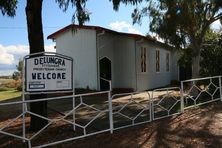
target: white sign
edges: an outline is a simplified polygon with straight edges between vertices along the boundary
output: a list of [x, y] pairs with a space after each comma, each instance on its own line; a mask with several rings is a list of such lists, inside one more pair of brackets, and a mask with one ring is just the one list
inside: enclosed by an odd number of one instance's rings
[[46, 92], [51, 91], [61, 91], [72, 90], [73, 88], [73, 61], [71, 58], [64, 56], [58, 55], [54, 54], [56, 55], [45, 55], [34, 57], [30, 57], [25, 59], [26, 71], [25, 70], [26, 86], [26, 91], [29, 92], [38, 92], [42, 91]]

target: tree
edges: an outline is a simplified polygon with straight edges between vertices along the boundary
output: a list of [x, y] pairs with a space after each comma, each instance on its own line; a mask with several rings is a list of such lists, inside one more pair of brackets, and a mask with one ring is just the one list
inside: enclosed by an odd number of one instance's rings
[[20, 58], [17, 66], [16, 64], [17, 71], [21, 72], [20, 73], [20, 76], [22, 76], [23, 64], [23, 60], [21, 59]]
[[[27, 24], [28, 32], [28, 38], [30, 50], [30, 54], [34, 53], [43, 52], [44, 52], [44, 46], [42, 20], [42, 4], [43, 0], [27, 0], [27, 4], [25, 9], [26, 15]], [[65, 12], [70, 4], [75, 7], [76, 7], [76, 11], [73, 16], [74, 21], [76, 16], [81, 26], [84, 22], [89, 20], [89, 14], [85, 9], [85, 5], [87, 1], [88, 0], [56, 0], [56, 1]], [[3, 15], [6, 15], [10, 17], [14, 17], [16, 14], [16, 10], [18, 1], [16, 0], [1, 0], [0, 3], [0, 9]], [[30, 103], [30, 111], [43, 116], [47, 116], [47, 102], [46, 101], [42, 102]], [[35, 116], [31, 116], [31, 122], [30, 124], [31, 130], [36, 131], [40, 129], [46, 125], [47, 121], [42, 119]], [[45, 95], [30, 95], [30, 99], [35, 99], [44, 98], [47, 96]]]
[[17, 5], [18, 1], [17, 3], [17, 0], [1, 0], [0, 3], [0, 9], [3, 15], [6, 15], [10, 17], [14, 17], [16, 13]]
[[135, 9], [132, 15], [134, 22], [140, 23], [142, 18], [143, 17], [149, 15], [151, 20], [150, 25], [150, 31], [155, 33], [165, 40], [165, 42], [177, 48], [184, 48], [182, 49], [190, 48], [192, 52], [191, 54], [192, 58], [192, 67], [193, 65], [192, 77], [195, 78], [199, 76], [200, 50], [201, 49], [205, 39], [205, 35], [211, 24], [217, 20], [222, 18], [222, 0], [150, 0], [147, 7], [142, 8], [141, 10]]
[[[28, 38], [30, 49], [30, 54], [34, 53], [43, 52], [44, 52], [44, 46], [42, 20], [42, 4], [43, 0], [27, 0], [27, 4], [25, 9], [26, 13], [27, 26], [28, 30]], [[76, 17], [80, 25], [83, 25], [87, 20], [88, 22], [90, 18], [90, 14], [85, 8], [87, 0], [55, 0], [55, 2], [59, 4], [59, 7], [65, 11], [67, 10], [69, 5], [72, 5], [72, 7], [76, 8], [73, 15], [72, 20], [74, 24]], [[16, 0], [1, 0], [0, 3], [0, 9], [3, 15], [6, 15], [10, 17], [14, 17], [16, 13], [16, 10], [18, 1]], [[43, 102], [39, 102], [33, 103], [30, 104], [30, 111], [43, 116], [47, 116], [47, 103], [48, 102], [44, 101]], [[31, 120], [30, 124], [31, 130], [36, 131], [40, 129], [46, 125], [48, 121], [35, 117], [36, 116], [31, 116]], [[135, 5], [136, 3], [143, 1], [141, 0], [110, 0], [108, 1], [112, 1], [114, 10], [118, 10], [120, 3], [131, 4]], [[30, 99], [35, 99], [44, 98], [47, 96], [43, 95], [30, 95]]]
[[20, 77], [20, 73], [18, 71], [14, 71], [12, 75], [12, 78], [17, 81], [17, 79], [18, 81]]
[[14, 72], [12, 76], [14, 80], [18, 80], [22, 78], [22, 74], [23, 64], [23, 60], [20, 59], [18, 63], [18, 65], [16, 65], [17, 71]]
[[205, 76], [210, 76], [221, 75], [222, 73], [222, 64], [221, 66], [222, 60], [222, 44], [221, 39], [222, 41], [222, 36], [218, 33], [214, 32], [211, 30], [209, 30], [206, 35], [206, 38], [201, 51], [201, 55], [202, 59], [200, 63], [200, 75]]
[[[27, 3], [25, 11], [26, 11], [26, 16], [28, 32], [28, 37], [30, 49], [30, 54], [34, 53], [43, 52], [44, 52], [44, 41], [43, 37], [42, 20], [42, 4], [43, 0], [27, 0]], [[89, 14], [85, 10], [84, 8], [87, 0], [57, 0], [55, 1], [59, 4], [60, 8], [64, 8], [64, 11], [66, 11], [68, 7], [69, 4], [76, 7], [77, 11], [73, 14], [73, 20], [75, 20], [74, 18], [77, 17], [80, 25], [81, 23], [81, 26], [84, 22], [89, 20]], [[47, 101], [44, 101], [40, 102], [30, 103], [30, 111], [37, 114], [47, 117]], [[36, 131], [40, 129], [46, 125], [47, 121], [43, 119], [31, 115], [31, 120], [30, 124], [31, 130]], [[30, 95], [30, 99], [35, 99], [46, 98], [46, 95], [40, 94], [42, 95]]]

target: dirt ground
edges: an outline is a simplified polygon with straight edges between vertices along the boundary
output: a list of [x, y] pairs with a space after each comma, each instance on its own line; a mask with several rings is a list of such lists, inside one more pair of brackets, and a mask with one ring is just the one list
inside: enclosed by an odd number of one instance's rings
[[[185, 148], [222, 148], [222, 102], [218, 101], [213, 103], [208, 104], [198, 107], [185, 110], [184, 114], [181, 114], [176, 116], [154, 121], [153, 122], [140, 125], [133, 127], [118, 130], [111, 134], [109, 132], [65, 143], [53, 146], [51, 147], [66, 148], [98, 148], [130, 148], [139, 148], [137, 147], [146, 148], [159, 148], [163, 147], [169, 148], [173, 148], [178, 147]], [[52, 127], [52, 129], [49, 129], [48, 134], [44, 135], [38, 139], [33, 143], [38, 144], [42, 143], [49, 142], [52, 138], [61, 137], [65, 138], [73, 135], [73, 132], [70, 130], [65, 130], [62, 125], [56, 125], [62, 127]], [[12, 138], [8, 138], [0, 134], [0, 147], [25, 147], [25, 145], [18, 140]], [[5, 124], [2, 121], [0, 124]]]

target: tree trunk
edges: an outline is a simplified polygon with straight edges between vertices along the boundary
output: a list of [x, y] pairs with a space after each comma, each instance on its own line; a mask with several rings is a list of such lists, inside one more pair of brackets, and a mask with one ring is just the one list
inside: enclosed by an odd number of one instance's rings
[[191, 44], [192, 50], [192, 78], [197, 78], [199, 77], [200, 65], [200, 54], [201, 42], [198, 42], [198, 39], [193, 39]]
[[200, 65], [200, 52], [197, 56], [193, 57], [192, 58], [192, 78], [198, 78], [199, 77]]
[[[193, 50], [192, 65], [192, 76], [193, 80], [195, 78], [199, 78], [200, 62], [200, 48], [196, 48], [196, 50], [194, 49], [193, 48], [194, 52]], [[197, 97], [199, 93], [200, 92], [196, 89], [192, 89], [191, 94], [192, 96]], [[193, 84], [191, 81], [191, 86], [192, 88]], [[195, 86], [196, 84], [196, 82], [198, 81], [194, 81]]]
[[40, 52], [44, 52], [44, 41], [43, 37], [42, 20], [42, 1], [44, 0], [27, 0], [26, 13], [27, 24], [28, 32], [28, 37], [30, 48], [30, 54]]
[[[28, 37], [30, 49], [30, 54], [40, 52], [44, 52], [44, 42], [43, 38], [42, 19], [42, 4], [43, 0], [27, 0], [26, 13], [27, 24], [28, 32]], [[47, 101], [42, 102], [30, 103], [30, 111], [32, 112], [46, 117], [47, 115]], [[37, 131], [43, 127], [49, 122], [41, 118], [31, 115], [30, 129], [33, 131]], [[47, 96], [42, 94], [40, 95], [30, 95], [30, 100], [44, 98]]]

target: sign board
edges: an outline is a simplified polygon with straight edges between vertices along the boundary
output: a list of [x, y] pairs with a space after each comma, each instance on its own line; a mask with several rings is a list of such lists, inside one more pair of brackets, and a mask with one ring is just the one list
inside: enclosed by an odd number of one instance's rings
[[44, 55], [26, 58], [25, 59], [25, 83], [26, 89], [24, 89], [28, 92], [39, 92], [60, 91], [64, 91], [73, 90], [73, 59], [65, 56], [55, 54], [53, 55]]

